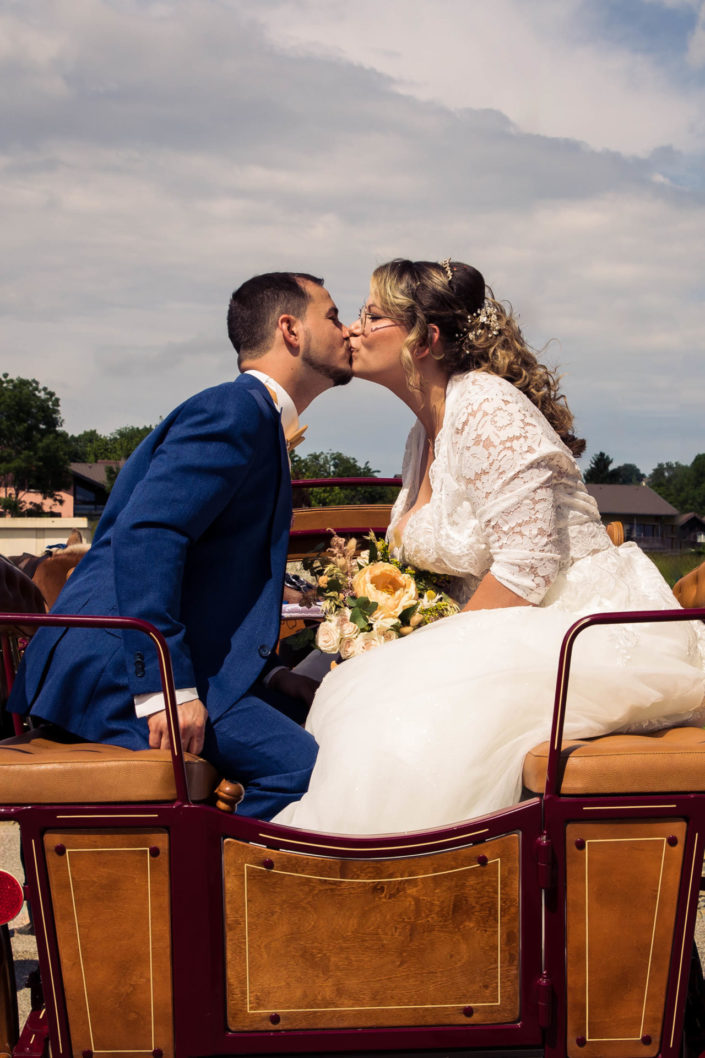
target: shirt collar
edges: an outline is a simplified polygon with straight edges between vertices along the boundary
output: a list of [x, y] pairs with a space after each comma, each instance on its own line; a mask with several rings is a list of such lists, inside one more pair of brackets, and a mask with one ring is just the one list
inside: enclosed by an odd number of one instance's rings
[[255, 369], [249, 369], [244, 372], [253, 376], [263, 383], [268, 390], [273, 401], [280, 413], [282, 425], [285, 435], [290, 429], [298, 427], [298, 414], [294, 402], [284, 388], [270, 376]]

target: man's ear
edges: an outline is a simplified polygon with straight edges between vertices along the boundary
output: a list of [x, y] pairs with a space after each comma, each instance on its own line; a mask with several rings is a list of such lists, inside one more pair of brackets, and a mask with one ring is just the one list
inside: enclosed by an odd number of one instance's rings
[[414, 356], [418, 359], [424, 359], [429, 353], [433, 356], [438, 347], [440, 339], [440, 334], [438, 326], [434, 324], [428, 324], [428, 344], [420, 346], [414, 351]]
[[293, 349], [298, 349], [300, 342], [300, 327], [301, 321], [295, 316], [288, 314], [284, 314], [277, 320], [277, 325], [288, 348]]

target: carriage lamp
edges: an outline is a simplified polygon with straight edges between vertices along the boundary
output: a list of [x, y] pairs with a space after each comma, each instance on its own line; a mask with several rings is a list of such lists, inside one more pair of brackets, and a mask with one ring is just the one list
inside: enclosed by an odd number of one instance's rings
[[10, 874], [4, 870], [0, 870], [0, 925], [5, 925], [14, 919], [19, 913], [24, 902], [24, 894], [22, 885]]

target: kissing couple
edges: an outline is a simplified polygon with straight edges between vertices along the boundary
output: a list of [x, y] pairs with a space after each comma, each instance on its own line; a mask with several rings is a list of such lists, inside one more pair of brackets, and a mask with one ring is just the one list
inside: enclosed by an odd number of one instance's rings
[[[120, 473], [88, 554], [71, 577], [56, 606], [57, 612], [118, 613], [145, 618], [163, 631], [172, 653], [183, 743], [246, 786], [240, 812], [302, 829], [353, 834], [409, 831], [443, 825], [494, 811], [519, 800], [523, 755], [549, 734], [558, 651], [564, 634], [579, 616], [600, 611], [679, 608], [670, 588], [636, 544], [612, 545], [575, 460], [585, 449], [555, 375], [530, 349], [509, 306], [497, 300], [478, 269], [459, 261], [395, 260], [375, 268], [359, 319], [346, 328], [322, 282], [309, 274], [274, 273], [245, 282], [231, 298], [227, 323], [242, 375], [185, 401], [146, 438]], [[462, 611], [345, 662], [326, 675], [320, 686], [278, 665], [275, 652], [292, 505], [285, 437], [298, 431], [298, 415], [319, 393], [354, 376], [389, 388], [416, 416], [404, 454], [402, 488], [392, 512], [387, 538], [396, 555], [415, 568], [449, 576]], [[11, 702], [84, 738], [141, 748], [168, 744], [157, 665], [138, 633], [39, 630], [27, 650]], [[594, 627], [575, 646], [565, 736], [571, 738], [654, 729], [701, 718], [705, 693], [705, 636], [699, 623]], [[290, 705], [313, 701], [303, 729]]]

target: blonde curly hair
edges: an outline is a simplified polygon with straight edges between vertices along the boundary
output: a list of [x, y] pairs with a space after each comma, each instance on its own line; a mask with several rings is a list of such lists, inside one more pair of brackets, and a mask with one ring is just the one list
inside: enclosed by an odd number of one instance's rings
[[396, 259], [376, 268], [372, 277], [372, 286], [381, 309], [391, 318], [399, 321], [408, 331], [401, 351], [401, 360], [410, 389], [421, 390], [421, 380], [413, 355], [415, 350], [429, 343], [429, 324], [437, 326], [442, 340], [441, 351], [437, 357], [450, 375], [473, 370], [485, 371], [507, 379], [534, 403], [576, 457], [583, 453], [586, 442], [573, 434], [573, 416], [561, 391], [557, 374], [539, 361], [526, 342], [511, 309], [496, 299], [479, 271], [465, 263], [449, 260], [442, 263]]

